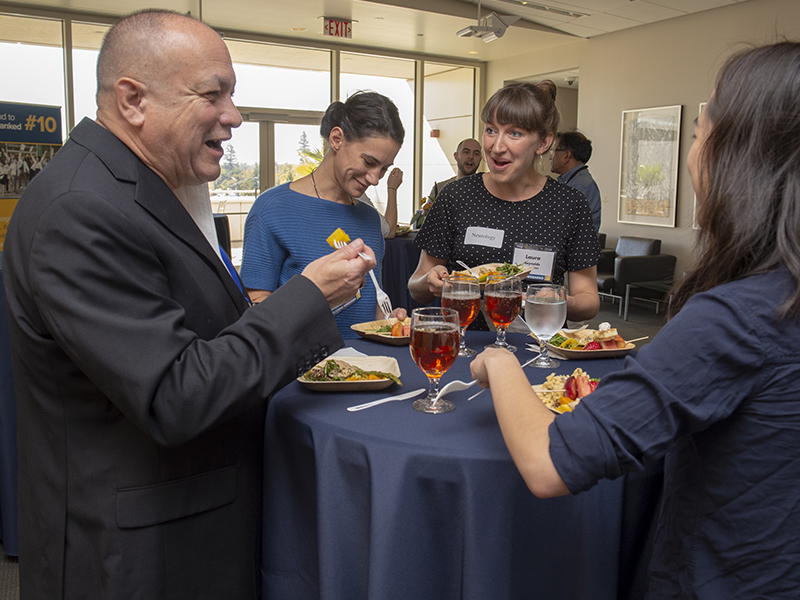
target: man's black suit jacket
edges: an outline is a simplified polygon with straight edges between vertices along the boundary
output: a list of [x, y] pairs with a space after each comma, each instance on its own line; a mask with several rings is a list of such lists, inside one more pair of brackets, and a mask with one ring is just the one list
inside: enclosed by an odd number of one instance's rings
[[5, 243], [3, 269], [18, 401], [20, 584], [22, 600], [67, 598], [118, 599], [248, 599], [260, 596], [260, 536], [263, 428], [267, 398], [301, 371], [343, 344], [323, 294], [307, 279], [297, 276], [259, 305], [250, 308], [212, 248], [170, 189], [114, 135], [91, 120], [82, 121], [46, 169], [31, 182], [15, 210]]

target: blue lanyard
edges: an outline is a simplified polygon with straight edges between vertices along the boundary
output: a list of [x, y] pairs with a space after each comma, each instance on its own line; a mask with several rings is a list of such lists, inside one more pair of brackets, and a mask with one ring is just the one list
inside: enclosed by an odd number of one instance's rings
[[219, 247], [222, 260], [230, 274], [249, 306], [251, 305], [251, 301], [243, 286], [232, 262], [221, 245]]

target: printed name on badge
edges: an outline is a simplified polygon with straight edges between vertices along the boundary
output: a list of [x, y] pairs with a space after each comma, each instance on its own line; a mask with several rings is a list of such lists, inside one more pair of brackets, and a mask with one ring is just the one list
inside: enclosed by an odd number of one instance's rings
[[527, 279], [532, 279], [540, 281], [548, 282], [552, 281], [553, 270], [556, 253], [556, 249], [543, 246], [520, 243], [515, 244], [513, 263], [516, 264], [523, 264], [531, 269]]
[[498, 248], [502, 248], [504, 234], [504, 230], [493, 229], [482, 227], [467, 227], [464, 243], [466, 245], [477, 245]]

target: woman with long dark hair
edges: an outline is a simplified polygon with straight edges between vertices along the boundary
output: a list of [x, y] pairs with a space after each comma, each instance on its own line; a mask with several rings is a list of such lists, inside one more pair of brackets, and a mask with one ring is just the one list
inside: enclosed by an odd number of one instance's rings
[[[256, 200], [247, 218], [244, 233], [241, 276], [253, 302], [260, 302], [314, 260], [332, 251], [326, 239], [339, 227], [352, 239], [360, 238], [373, 249], [376, 259], [375, 273], [380, 281], [384, 243], [379, 212], [371, 206], [357, 200], [371, 186], [376, 185], [392, 164], [403, 142], [405, 132], [396, 107], [390, 99], [375, 92], [358, 92], [343, 102], [334, 102], [328, 108], [322, 120], [320, 131], [329, 148], [320, 165], [308, 175], [298, 180], [269, 189]], [[343, 337], [356, 337], [349, 325], [385, 317], [377, 305], [376, 290], [368, 277], [359, 300], [335, 316]], [[394, 317], [405, 318], [405, 309], [399, 308], [393, 312]]]
[[[455, 262], [460, 260], [472, 267], [493, 262], [522, 262], [517, 258], [524, 253], [520, 245], [535, 246], [542, 257], [541, 269], [535, 273], [557, 284], [568, 282], [567, 313], [570, 320], [581, 320], [593, 318], [600, 308], [595, 268], [601, 254], [588, 203], [583, 194], [544, 175], [541, 168], [544, 156], [550, 150], [560, 119], [556, 103], [556, 86], [552, 81], [546, 80], [537, 84], [525, 83], [508, 84], [493, 94], [482, 110], [480, 119], [484, 122], [483, 149], [489, 171], [464, 177], [447, 185], [437, 197], [415, 241], [422, 251], [418, 265], [407, 286], [417, 302], [430, 302], [441, 295], [444, 276], [462, 268]], [[479, 319], [471, 328], [487, 328]]]
[[472, 376], [491, 387], [497, 416], [511, 454], [532, 493], [544, 497], [584, 491], [601, 480], [641, 469], [647, 460], [666, 456], [664, 497], [650, 568], [648, 598], [796, 598], [800, 587], [800, 382], [800, 325], [800, 44], [787, 42], [749, 50], [731, 58], [722, 70], [712, 97], [697, 121], [688, 166], [699, 204], [700, 239], [697, 264], [679, 286], [672, 304], [672, 319], [636, 357], [627, 358], [623, 370], [610, 375], [570, 413], [554, 417], [535, 396], [515, 357], [503, 352], [487, 351], [472, 361]]

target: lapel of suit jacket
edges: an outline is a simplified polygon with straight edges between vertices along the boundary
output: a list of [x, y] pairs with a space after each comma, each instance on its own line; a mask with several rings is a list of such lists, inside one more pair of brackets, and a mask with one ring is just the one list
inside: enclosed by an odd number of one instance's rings
[[247, 304], [242, 293], [225, 266], [197, 225], [178, 199], [161, 178], [140, 161], [138, 161], [138, 175], [135, 200], [140, 205], [207, 261], [223, 282], [229, 294], [241, 312], [247, 308]]
[[242, 314], [247, 307], [247, 302], [226, 268], [201, 231], [175, 195], [161, 178], [141, 161], [126, 145], [109, 131], [88, 118], [84, 120], [71, 131], [70, 137], [97, 155], [117, 179], [133, 182], [136, 186], [135, 201], [154, 218], [160, 222], [194, 251], [201, 255], [222, 281], [228, 293]]

